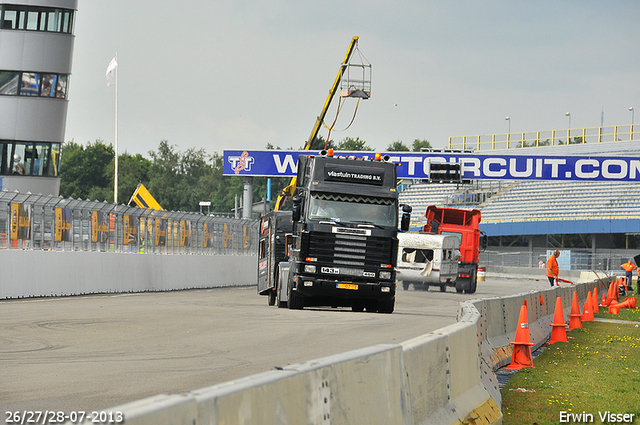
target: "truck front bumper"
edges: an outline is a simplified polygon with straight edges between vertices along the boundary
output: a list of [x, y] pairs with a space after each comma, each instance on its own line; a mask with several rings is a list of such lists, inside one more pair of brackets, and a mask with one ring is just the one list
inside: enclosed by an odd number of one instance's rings
[[361, 283], [319, 279], [312, 277], [298, 276], [295, 289], [297, 295], [305, 297], [326, 297], [349, 300], [362, 299], [380, 300], [381, 299], [391, 299], [395, 298], [396, 286], [395, 282], [365, 283]]

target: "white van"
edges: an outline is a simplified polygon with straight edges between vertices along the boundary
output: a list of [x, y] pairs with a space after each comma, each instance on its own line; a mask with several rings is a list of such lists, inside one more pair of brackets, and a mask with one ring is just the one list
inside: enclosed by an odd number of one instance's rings
[[448, 235], [438, 235], [423, 233], [398, 233], [399, 242], [396, 280], [398, 284], [402, 283], [404, 290], [408, 289], [410, 284], [414, 283], [414, 288], [421, 283], [427, 290], [429, 286], [438, 286], [441, 292], [446, 292], [446, 286], [454, 286], [458, 273], [459, 248], [460, 242], [456, 236]]

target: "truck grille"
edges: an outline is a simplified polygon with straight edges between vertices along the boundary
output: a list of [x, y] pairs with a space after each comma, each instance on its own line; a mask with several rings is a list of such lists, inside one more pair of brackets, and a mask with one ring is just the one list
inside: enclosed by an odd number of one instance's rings
[[309, 249], [308, 256], [317, 258], [319, 263], [329, 263], [356, 266], [374, 267], [379, 268], [383, 264], [394, 264], [391, 260], [393, 239], [389, 238], [340, 234], [309, 232]]

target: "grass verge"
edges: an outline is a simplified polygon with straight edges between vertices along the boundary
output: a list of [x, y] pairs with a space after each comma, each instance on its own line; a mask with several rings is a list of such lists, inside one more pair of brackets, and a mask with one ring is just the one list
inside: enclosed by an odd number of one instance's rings
[[[597, 322], [583, 322], [583, 329], [575, 329], [567, 333], [569, 343], [558, 342], [547, 347], [534, 361], [534, 368], [525, 368], [514, 375], [502, 390], [502, 409], [505, 425], [576, 423], [606, 424], [611, 423], [629, 423], [640, 424], [640, 309], [623, 309], [619, 315], [610, 315], [601, 307], [596, 317], [635, 321], [639, 324]], [[603, 417], [608, 414], [626, 414], [631, 421], [624, 422], [625, 417]]]

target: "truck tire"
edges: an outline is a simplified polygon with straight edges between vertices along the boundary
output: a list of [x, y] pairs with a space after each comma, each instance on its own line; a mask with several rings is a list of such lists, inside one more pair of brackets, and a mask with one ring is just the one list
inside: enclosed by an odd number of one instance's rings
[[388, 314], [389, 314], [393, 313], [394, 309], [395, 302], [395, 298], [391, 298], [393, 299], [389, 299], [379, 300], [378, 303], [378, 309], [377, 309], [379, 313]]
[[455, 285], [456, 292], [459, 293], [463, 293], [464, 289], [463, 283], [461, 281], [457, 281]]
[[268, 305], [270, 306], [274, 306], [276, 302], [277, 292], [274, 287], [274, 289], [270, 290], [267, 297], [268, 299]]
[[446, 285], [444, 284], [440, 284], [442, 285], [439, 285], [440, 289], [440, 292], [446, 292]]
[[297, 294], [292, 288], [291, 282], [289, 282], [288, 295], [288, 308], [291, 309], [299, 310], [303, 309], [304, 305], [304, 299], [301, 297], [297, 295]]
[[470, 277], [469, 286], [467, 290], [465, 292], [468, 294], [472, 294], [476, 292], [477, 286], [477, 273], [476, 271], [472, 272], [472, 273]]

